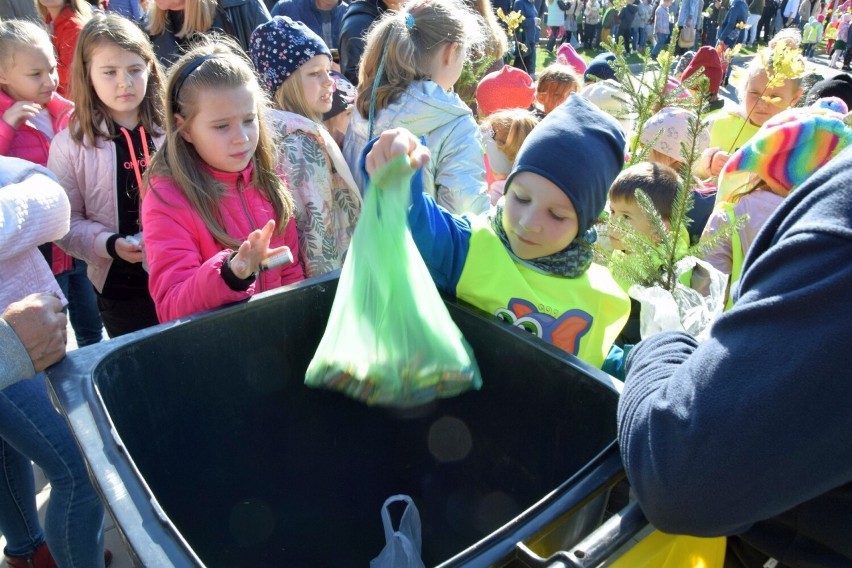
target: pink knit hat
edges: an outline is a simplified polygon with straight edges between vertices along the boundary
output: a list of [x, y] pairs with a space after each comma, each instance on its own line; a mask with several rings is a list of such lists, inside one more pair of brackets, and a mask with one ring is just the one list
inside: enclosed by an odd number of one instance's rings
[[535, 93], [535, 85], [530, 75], [520, 69], [507, 65], [498, 70], [488, 74], [480, 80], [476, 92], [476, 97], [479, 116], [485, 117], [499, 110], [515, 108], [528, 108], [533, 104]]
[[579, 75], [583, 76], [587, 68], [587, 64], [585, 62], [577, 53], [569, 41], [561, 45], [557, 51], [556, 63], [571, 66]]

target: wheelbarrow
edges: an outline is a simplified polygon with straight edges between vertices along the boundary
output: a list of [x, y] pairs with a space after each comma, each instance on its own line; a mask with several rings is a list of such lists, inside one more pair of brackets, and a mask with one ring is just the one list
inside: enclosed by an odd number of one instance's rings
[[102, 498], [135, 563], [141, 566], [365, 567], [385, 545], [380, 510], [387, 496], [405, 493], [413, 498], [422, 519], [423, 560], [427, 566], [594, 566], [648, 525], [635, 505], [615, 514], [610, 495], [624, 477], [615, 440], [618, 382], [570, 355], [463, 303], [446, 299], [448, 310], [474, 350], [484, 381], [482, 389], [405, 411], [370, 407], [337, 393], [304, 386], [304, 373], [324, 332], [337, 284], [337, 273], [255, 296], [248, 302], [181, 319], [71, 352], [47, 372], [53, 400], [70, 425]]

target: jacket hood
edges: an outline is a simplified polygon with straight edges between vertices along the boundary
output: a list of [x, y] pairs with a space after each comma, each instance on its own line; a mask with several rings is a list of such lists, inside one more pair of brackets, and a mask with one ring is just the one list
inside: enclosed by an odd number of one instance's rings
[[343, 18], [348, 18], [357, 14], [366, 14], [375, 17], [379, 16], [384, 11], [388, 9], [388, 8], [382, 0], [356, 0], [350, 4]]
[[472, 114], [470, 110], [454, 92], [447, 92], [434, 82], [427, 80], [412, 82], [408, 89], [397, 100], [381, 111], [374, 127], [374, 133], [379, 133], [400, 123], [404, 123], [411, 132], [417, 136], [425, 135], [450, 122], [460, 117]]

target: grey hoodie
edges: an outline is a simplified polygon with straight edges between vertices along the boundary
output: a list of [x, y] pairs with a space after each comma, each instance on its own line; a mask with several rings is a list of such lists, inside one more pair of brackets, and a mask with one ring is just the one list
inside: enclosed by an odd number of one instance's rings
[[[431, 152], [431, 161], [424, 170], [424, 190], [435, 198], [437, 203], [453, 213], [485, 213], [490, 205], [484, 174], [484, 154], [480, 132], [470, 110], [455, 93], [445, 91], [436, 83], [427, 80], [413, 82], [399, 99], [377, 113], [373, 130], [374, 138], [390, 128], [403, 127], [419, 137], [425, 137], [425, 143]], [[368, 141], [368, 122], [357, 111], [352, 114], [350, 126], [344, 138], [343, 153], [358, 186], [363, 194], [364, 182], [359, 164], [363, 150]]]

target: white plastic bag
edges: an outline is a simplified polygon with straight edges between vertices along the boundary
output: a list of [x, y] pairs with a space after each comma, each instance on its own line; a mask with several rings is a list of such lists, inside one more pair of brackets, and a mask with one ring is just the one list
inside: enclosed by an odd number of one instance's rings
[[633, 284], [627, 294], [641, 303], [640, 322], [640, 335], [643, 339], [664, 331], [682, 331], [694, 336], [699, 343], [707, 339], [713, 322], [723, 311], [728, 277], [707, 263], [692, 256], [681, 259], [674, 267], [678, 276], [692, 269], [692, 288], [678, 283], [673, 293], [658, 286], [648, 287]]

